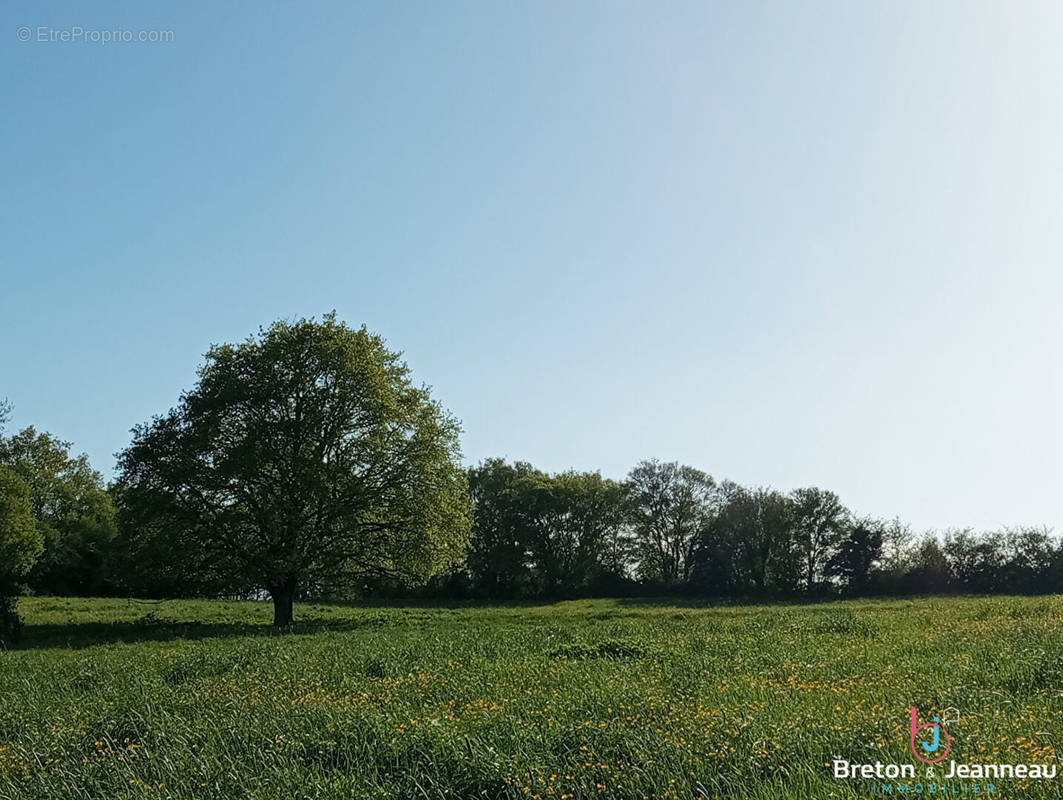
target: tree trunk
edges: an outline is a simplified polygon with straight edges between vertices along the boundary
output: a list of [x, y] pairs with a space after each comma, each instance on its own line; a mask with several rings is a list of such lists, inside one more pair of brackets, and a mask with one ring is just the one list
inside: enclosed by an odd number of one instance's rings
[[293, 623], [293, 608], [295, 592], [295, 585], [293, 581], [283, 585], [270, 588], [270, 593], [274, 603], [274, 617], [273, 626], [278, 627], [287, 627]]

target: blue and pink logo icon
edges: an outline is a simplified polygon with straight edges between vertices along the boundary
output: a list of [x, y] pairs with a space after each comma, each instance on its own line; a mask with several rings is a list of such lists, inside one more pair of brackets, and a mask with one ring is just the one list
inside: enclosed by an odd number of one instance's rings
[[[947, 757], [951, 747], [951, 740], [939, 717], [934, 717], [932, 722], [921, 725], [918, 724], [918, 714], [917, 710], [914, 706], [910, 708], [910, 743], [912, 751], [916, 758], [925, 763], [938, 763]], [[920, 736], [921, 732], [929, 730], [929, 732]]]

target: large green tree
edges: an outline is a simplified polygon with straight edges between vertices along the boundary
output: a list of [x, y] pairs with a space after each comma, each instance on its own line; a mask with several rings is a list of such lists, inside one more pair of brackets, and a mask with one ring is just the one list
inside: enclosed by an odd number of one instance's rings
[[750, 489], [725, 481], [719, 489], [723, 499], [718, 509], [707, 521], [699, 533], [693, 557], [694, 564], [692, 579], [700, 589], [715, 594], [786, 594], [792, 592], [797, 582], [799, 567], [794, 556], [793, 540], [794, 504], [789, 497], [770, 489]]
[[538, 479], [546, 476], [524, 461], [510, 464], [499, 458], [493, 458], [469, 469], [468, 476], [472, 507], [472, 533], [467, 565], [474, 584], [479, 591], [492, 597], [507, 598], [519, 595], [530, 589], [532, 576], [525, 525], [524, 490], [528, 478]]
[[801, 560], [802, 581], [806, 590], [811, 591], [826, 577], [826, 567], [831, 558], [835, 555], [850, 526], [850, 513], [834, 492], [814, 487], [795, 490], [791, 495], [794, 509], [794, 542], [797, 553]]
[[70, 443], [28, 427], [7, 438], [0, 438], [0, 463], [15, 471], [28, 484], [32, 512], [44, 542], [44, 551], [27, 579], [29, 584], [36, 592], [54, 594], [97, 594], [104, 590], [107, 579], [107, 561], [116, 532], [115, 510], [100, 473], [93, 469], [85, 455], [70, 456]]
[[571, 471], [551, 476], [526, 476], [521, 483], [523, 533], [540, 592], [553, 596], [571, 594], [587, 588], [603, 572], [615, 569], [614, 555], [625, 519], [625, 492], [623, 486], [596, 473], [582, 473]]
[[24, 480], [12, 470], [0, 465], [0, 644], [15, 639], [21, 626], [15, 607], [15, 599], [21, 588], [22, 582], [42, 550], [42, 538], [32, 514], [29, 488]]
[[826, 574], [841, 581], [848, 592], [858, 595], [866, 594], [871, 586], [873, 571], [879, 564], [882, 556], [885, 524], [871, 519], [861, 519], [853, 523], [826, 565]]
[[120, 500], [133, 563], [151, 564], [164, 581], [183, 582], [188, 589], [226, 591], [267, 590], [273, 599], [276, 626], [292, 622], [294, 601], [301, 593], [346, 591], [373, 577], [420, 581], [462, 560], [470, 527], [466, 476], [459, 464], [459, 423], [410, 380], [407, 366], [375, 334], [347, 327], [332, 314], [319, 321], [278, 322], [242, 343], [211, 347], [196, 384], [170, 412], [134, 429], [134, 441], [120, 457]]
[[550, 475], [522, 462], [510, 465], [500, 459], [490, 459], [468, 471], [473, 504], [473, 539], [468, 565], [478, 589], [493, 596], [511, 596], [524, 592], [556, 596], [583, 592], [599, 577], [623, 572], [621, 539], [625, 518], [625, 486], [595, 473], [568, 472]]
[[629, 495], [629, 519], [637, 550], [638, 572], [642, 578], [667, 584], [677, 584], [689, 579], [693, 563], [692, 555], [699, 533], [718, 508], [720, 495], [712, 477], [690, 466], [647, 460], [636, 465], [627, 476]]

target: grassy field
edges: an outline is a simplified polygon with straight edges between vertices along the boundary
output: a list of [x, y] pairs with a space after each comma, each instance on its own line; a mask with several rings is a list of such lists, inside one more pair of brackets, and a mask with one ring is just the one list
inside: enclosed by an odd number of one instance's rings
[[[720, 607], [607, 600], [510, 607], [361, 607], [302, 605], [294, 633], [277, 635], [266, 626], [272, 611], [266, 604], [29, 598], [20, 605], [29, 627], [21, 648], [0, 653], [0, 798], [344, 798], [793, 798], [871, 796], [876, 781], [836, 780], [829, 765], [835, 756], [855, 762], [916, 763], [908, 749], [908, 708], [915, 704], [924, 718], [949, 705], [960, 710], [961, 720], [948, 726], [957, 761], [1052, 764], [1063, 723], [1063, 597], [863, 601], [801, 606]], [[1063, 778], [1049, 781], [994, 780], [996, 797], [1061, 797]]]

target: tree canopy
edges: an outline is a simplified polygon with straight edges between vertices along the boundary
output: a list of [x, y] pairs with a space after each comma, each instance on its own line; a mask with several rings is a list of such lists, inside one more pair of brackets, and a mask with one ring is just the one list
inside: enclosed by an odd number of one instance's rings
[[130, 550], [168, 582], [195, 582], [204, 589], [242, 591], [263, 587], [274, 599], [276, 625], [291, 623], [293, 601], [300, 591], [318, 594], [351, 589], [367, 578], [386, 576], [417, 582], [463, 559], [470, 525], [465, 473], [459, 464], [458, 422], [431, 399], [428, 389], [414, 386], [400, 354], [387, 350], [382, 339], [363, 328], [355, 331], [328, 314], [322, 321], [278, 322], [242, 343], [213, 346], [195, 384], [168, 413], [134, 429], [132, 445], [120, 456], [119, 496]]
[[[902, 521], [856, 517], [833, 491], [812, 487], [787, 492], [739, 486], [678, 462], [641, 461], [620, 481], [593, 471], [545, 472], [526, 462], [489, 459], [467, 469], [460, 464], [459, 424], [424, 387], [415, 385], [401, 356], [364, 328], [350, 328], [332, 316], [275, 323], [240, 343], [211, 346], [195, 382], [170, 411], [134, 428], [132, 444], [120, 455], [118, 478], [108, 486], [83, 456], [70, 456], [70, 444], [30, 427], [0, 439], [0, 559], [0, 618], [14, 626], [14, 595], [23, 585], [38, 593], [273, 597], [275, 624], [289, 624], [296, 599], [383, 595], [514, 598], [647, 594], [765, 597], [963, 592], [1051, 592], [1063, 585], [1063, 542], [1046, 528], [929, 531], [917, 538]], [[0, 399], [0, 432], [10, 417], [11, 403]]]
[[475, 506], [473, 544], [469, 565], [478, 584], [492, 596], [510, 596], [521, 592], [560, 597], [585, 591], [597, 578], [623, 570], [622, 559], [618, 554], [625, 518], [625, 489], [621, 483], [603, 478], [599, 473], [566, 472], [550, 476], [523, 463], [510, 465], [496, 458], [470, 470], [470, 486]]
[[811, 591], [824, 579], [827, 563], [848, 531], [850, 524], [849, 513], [834, 492], [813, 487], [794, 490], [791, 496], [793, 501], [795, 545], [802, 558], [802, 580], [805, 588]]
[[0, 644], [16, 637], [20, 626], [14, 599], [25, 576], [32, 567], [43, 547], [42, 536], [35, 523], [31, 509], [29, 488], [24, 480], [12, 470], [0, 465]]
[[54, 594], [98, 594], [104, 591], [108, 577], [105, 564], [116, 533], [115, 510], [100, 473], [93, 469], [84, 454], [74, 457], [69, 454], [71, 445], [31, 426], [0, 440], [0, 462], [18, 474], [28, 486], [32, 513], [43, 539], [44, 551], [27, 579], [36, 592]]
[[627, 480], [631, 522], [638, 554], [639, 571], [643, 578], [668, 585], [683, 582], [689, 579], [693, 563], [692, 557], [698, 534], [705, 526], [713, 513], [719, 498], [714, 480], [707, 474], [690, 466], [647, 460], [632, 468]]

